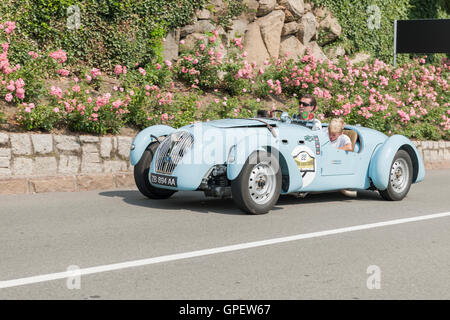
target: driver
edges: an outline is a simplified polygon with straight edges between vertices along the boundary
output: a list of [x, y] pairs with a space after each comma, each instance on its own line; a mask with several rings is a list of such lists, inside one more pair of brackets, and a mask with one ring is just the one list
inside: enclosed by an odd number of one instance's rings
[[312, 120], [313, 122], [312, 130], [321, 130], [322, 126], [320, 121], [314, 117], [314, 112], [318, 110], [317, 109], [317, 104], [316, 100], [314, 96], [309, 94], [305, 94], [300, 98], [299, 107], [299, 114], [301, 118], [308, 117], [304, 120]]

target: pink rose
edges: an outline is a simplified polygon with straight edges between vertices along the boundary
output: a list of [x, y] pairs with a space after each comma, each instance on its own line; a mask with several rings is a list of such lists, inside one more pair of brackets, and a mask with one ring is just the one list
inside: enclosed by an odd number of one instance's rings
[[123, 67], [120, 65], [116, 65], [114, 71], [116, 75], [120, 75], [123, 71]]
[[25, 95], [25, 90], [22, 88], [17, 88], [16, 92], [16, 96], [20, 99], [24, 99]]
[[60, 69], [56, 72], [62, 76], [68, 76], [70, 72], [68, 70], [64, 69]]
[[63, 63], [67, 60], [67, 53], [60, 49], [54, 52], [50, 52], [49, 56], [53, 59], [54, 59], [58, 62], [62, 64]]
[[37, 59], [38, 58], [38, 54], [36, 52], [32, 51], [28, 52], [28, 53], [31, 57], [33, 59]]
[[172, 62], [168, 60], [165, 60], [164, 62], [169, 69], [172, 67]]
[[100, 70], [96, 68], [92, 68], [90, 71], [92, 75], [93, 78], [95, 78], [100, 75], [101, 75], [101, 74]]

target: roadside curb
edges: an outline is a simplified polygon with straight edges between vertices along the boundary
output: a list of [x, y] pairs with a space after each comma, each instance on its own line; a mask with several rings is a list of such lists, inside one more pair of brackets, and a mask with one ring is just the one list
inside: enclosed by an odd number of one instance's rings
[[424, 165], [426, 170], [445, 169], [450, 169], [450, 160], [445, 160], [443, 161], [425, 162]]
[[0, 179], [0, 194], [27, 194], [51, 192], [72, 192], [96, 190], [103, 190], [125, 188], [135, 188], [133, 173], [125, 172], [121, 173], [94, 175], [88, 175], [82, 174], [78, 175], [58, 176], [47, 176], [25, 177], [4, 178]]

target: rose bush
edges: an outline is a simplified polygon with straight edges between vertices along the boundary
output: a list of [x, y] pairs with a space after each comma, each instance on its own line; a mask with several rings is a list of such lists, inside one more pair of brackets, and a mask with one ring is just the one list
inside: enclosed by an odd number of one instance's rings
[[[265, 61], [262, 67], [247, 59], [247, 54], [242, 47], [242, 38], [231, 39], [229, 48], [225, 49], [217, 30], [207, 34], [190, 50], [182, 52], [177, 63], [159, 60], [145, 65], [123, 63], [115, 65], [113, 75], [94, 66], [78, 66], [69, 64], [70, 56], [62, 49], [57, 48], [46, 52], [30, 51], [25, 65], [11, 65], [8, 56], [16, 24], [11, 21], [0, 23], [0, 42], [2, 49], [0, 56], [0, 98], [3, 104], [19, 107], [15, 119], [26, 130], [50, 130], [54, 127], [65, 126], [74, 131], [103, 134], [116, 133], [124, 126], [130, 126], [140, 129], [160, 123], [177, 127], [198, 121], [206, 121], [225, 117], [238, 118], [253, 116], [257, 109], [264, 109], [270, 96], [285, 102], [285, 109], [296, 113], [298, 97], [306, 93], [312, 94], [317, 98], [319, 106], [318, 117], [323, 121], [336, 117], [343, 117], [348, 124], [358, 124], [390, 134], [402, 134], [411, 138], [439, 140], [450, 138], [450, 96], [449, 92], [450, 64], [447, 59], [437, 64], [426, 64], [424, 59], [418, 59], [396, 68], [377, 59], [363, 65], [352, 65], [346, 56], [336, 63], [317, 60], [309, 53], [297, 61], [284, 56], [275, 61]], [[181, 90], [177, 80], [188, 86]]]
[[[247, 61], [239, 39], [233, 39], [233, 44], [238, 50], [221, 59], [219, 64], [214, 58], [214, 42], [198, 42], [199, 51], [194, 54], [201, 57], [206, 56], [203, 52], [210, 48], [207, 54], [211, 57], [201, 68], [208, 70], [209, 65], [216, 67], [218, 72], [224, 73], [223, 80], [215, 79], [214, 86], [236, 96], [252, 94], [263, 98], [270, 94], [288, 99], [297, 98], [306, 93], [315, 95], [319, 103], [319, 118], [325, 122], [332, 117], [343, 117], [348, 124], [358, 124], [390, 134], [402, 134], [412, 138], [437, 140], [450, 138], [450, 96], [449, 92], [450, 66], [446, 58], [438, 65], [425, 64], [425, 57], [395, 68], [377, 59], [363, 65], [352, 66], [347, 56], [336, 63], [318, 60], [308, 53], [302, 59], [295, 61], [286, 57], [271, 62], [266, 61], [263, 67], [257, 67], [256, 63]], [[180, 79], [192, 84], [192, 79], [197, 83], [204, 84], [201, 71], [195, 78], [181, 75]], [[222, 112], [224, 108], [218, 108], [220, 102], [215, 102], [211, 106], [216, 109], [219, 116], [238, 117], [236, 113]], [[189, 60], [190, 55], [183, 55], [180, 64], [185, 65], [184, 60]], [[207, 79], [212, 78], [206, 74]], [[212, 87], [206, 86], [206, 90]]]

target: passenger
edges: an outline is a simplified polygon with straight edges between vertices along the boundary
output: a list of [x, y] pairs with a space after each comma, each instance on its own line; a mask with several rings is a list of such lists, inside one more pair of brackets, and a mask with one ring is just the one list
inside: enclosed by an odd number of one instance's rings
[[343, 132], [345, 125], [344, 120], [341, 118], [333, 118], [330, 122], [328, 128], [329, 129], [324, 128], [323, 131], [327, 130], [328, 132], [331, 145], [339, 149], [347, 151], [352, 151], [352, 144], [350, 139], [347, 135], [343, 134]]

